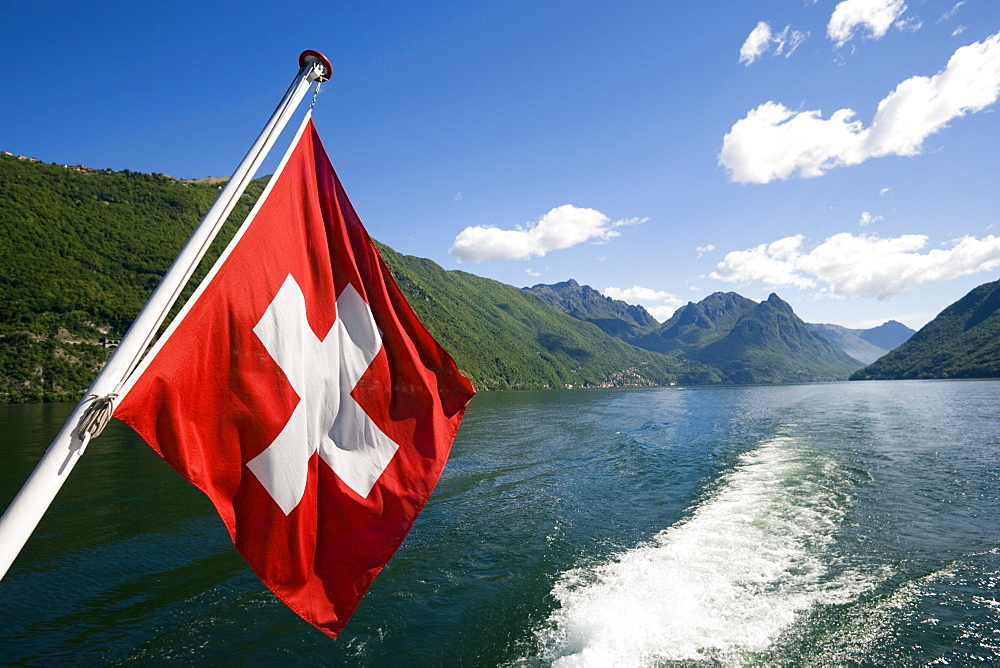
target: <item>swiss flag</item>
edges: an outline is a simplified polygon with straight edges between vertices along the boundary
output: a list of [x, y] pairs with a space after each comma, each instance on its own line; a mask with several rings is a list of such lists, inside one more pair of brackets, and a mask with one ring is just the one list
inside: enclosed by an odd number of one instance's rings
[[115, 414], [139, 433], [153, 449], [212, 500], [236, 546], [263, 582], [296, 613], [333, 638], [341, 631], [371, 582], [397, 549], [438, 481], [473, 389], [446, 351], [431, 337], [410, 308], [348, 200], [310, 119], [305, 123], [263, 199], [198, 291], [123, 389]]

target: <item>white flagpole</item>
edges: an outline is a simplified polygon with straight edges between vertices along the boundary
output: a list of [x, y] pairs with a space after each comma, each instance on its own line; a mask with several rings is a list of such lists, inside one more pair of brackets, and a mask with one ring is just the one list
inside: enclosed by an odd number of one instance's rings
[[295, 112], [313, 81], [327, 81], [332, 71], [329, 61], [317, 51], [304, 51], [299, 58], [300, 70], [255, 142], [156, 288], [107, 363], [92, 384], [9, 507], [0, 519], [0, 580], [5, 575], [92, 438], [98, 434], [113, 411], [112, 399], [135, 367], [211, 243], [289, 120]]

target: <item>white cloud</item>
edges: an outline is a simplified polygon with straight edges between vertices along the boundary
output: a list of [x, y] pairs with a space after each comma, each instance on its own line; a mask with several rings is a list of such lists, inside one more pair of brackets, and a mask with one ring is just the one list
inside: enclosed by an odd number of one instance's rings
[[541, 273], [530, 268], [525, 269], [526, 274], [532, 277], [538, 277], [542, 274]]
[[679, 302], [676, 304], [649, 305], [644, 307], [660, 324], [670, 318], [683, 303]]
[[966, 4], [966, 0], [959, 0], [949, 11], [942, 15], [938, 22], [945, 21], [951, 19], [958, 11], [962, 6]]
[[960, 25], [955, 28], [951, 34], [952, 37], [956, 37], [963, 33], [966, 29], [965, 25]]
[[677, 298], [665, 291], [659, 291], [649, 288], [635, 285], [630, 288], [607, 287], [603, 292], [604, 296], [614, 299], [631, 303], [641, 303], [654, 302], [672, 298]]
[[712, 244], [708, 244], [704, 246], [695, 247], [699, 257], [701, 257], [704, 253], [714, 251], [716, 247]]
[[840, 109], [825, 120], [819, 110], [795, 112], [772, 100], [762, 104], [735, 123], [724, 138], [718, 162], [730, 170], [730, 180], [743, 183], [766, 183], [776, 179], [820, 176], [831, 168], [858, 164], [870, 158], [891, 155], [911, 156], [919, 154], [926, 138], [946, 127], [949, 122], [966, 114], [978, 112], [993, 104], [1000, 95], [1000, 32], [984, 40], [957, 49], [944, 69], [932, 77], [914, 76], [902, 82], [879, 103], [870, 128], [864, 128], [851, 109]]
[[873, 39], [881, 39], [906, 10], [906, 6], [903, 0], [844, 0], [835, 7], [827, 26], [827, 35], [839, 48], [854, 37], [856, 28], [863, 27], [868, 29]]
[[[775, 45], [775, 55], [785, 55], [786, 58], [791, 56], [794, 52], [808, 37], [810, 33], [792, 30], [790, 26], [786, 26], [782, 33], [773, 38]], [[787, 52], [784, 51], [787, 47]]]
[[796, 260], [800, 256], [799, 249], [805, 235], [797, 235], [777, 240], [769, 244], [762, 244], [747, 250], [730, 252], [709, 276], [718, 280], [737, 283], [747, 283], [758, 280], [772, 286], [793, 286], [802, 289], [815, 287], [816, 283], [813, 279], [801, 274]]
[[757, 60], [766, 50], [770, 44], [771, 36], [771, 30], [769, 25], [765, 21], [760, 21], [747, 37], [740, 50], [740, 55], [739, 62], [744, 62], [748, 66]]
[[460, 192], [459, 192], [453, 197], [454, 201], [461, 201], [463, 198], [463, 194]]
[[914, 33], [920, 30], [923, 25], [922, 21], [913, 17], [908, 17], [896, 22], [895, 26], [901, 31], [904, 31]]
[[790, 25], [785, 27], [783, 31], [775, 34], [766, 22], [760, 21], [747, 37], [740, 50], [739, 62], [744, 63], [748, 66], [756, 61], [770, 49], [773, 49], [775, 55], [784, 55], [787, 59], [809, 35], [809, 33], [792, 30]]
[[994, 103], [1000, 94], [1000, 32], [983, 41], [959, 48], [950, 59], [945, 69], [932, 77], [915, 76], [904, 81], [879, 104], [864, 148], [874, 156], [894, 154], [908, 156], [918, 154], [926, 137], [945, 127], [947, 123], [970, 112], [978, 112]]
[[882, 187], [884, 188], [880, 189], [879, 194], [880, 196], [884, 196], [890, 192], [890, 188], [886, 187]]
[[607, 287], [604, 291], [604, 296], [629, 303], [642, 305], [652, 316], [660, 322], [667, 320], [685, 301], [666, 291], [659, 291], [635, 285], [630, 288]]
[[950, 247], [921, 252], [929, 239], [923, 235], [906, 235], [884, 239], [872, 234], [853, 235], [849, 233], [841, 233], [828, 238], [809, 251], [803, 249], [804, 235], [797, 235], [742, 251], [730, 252], [708, 277], [728, 282], [741, 283], [760, 281], [772, 287], [792, 286], [801, 289], [815, 289], [822, 295], [838, 298], [868, 297], [885, 300], [914, 290], [924, 285], [1000, 267], [1000, 238], [990, 235], [980, 239], [968, 236], [951, 242]]
[[793, 112], [777, 102], [769, 101], [750, 111], [745, 118], [736, 122], [724, 137], [719, 162], [730, 170], [730, 180], [743, 183], [767, 183], [775, 179], [786, 179], [792, 176], [812, 177], [819, 176], [832, 167], [857, 163], [857, 148], [863, 131], [861, 122], [853, 120], [855, 113], [849, 109], [838, 110], [828, 119], [822, 120], [820, 111]]
[[860, 217], [859, 221], [859, 225], [863, 226], [867, 226], [880, 221], [884, 218], [880, 215], [874, 214], [874, 215], [867, 211], [863, 211]]
[[621, 234], [616, 229], [622, 226], [646, 222], [646, 218], [634, 218], [611, 222], [607, 216], [596, 210], [567, 204], [553, 209], [536, 221], [507, 230], [485, 225], [466, 227], [455, 239], [448, 252], [460, 261], [483, 261], [497, 259], [515, 260], [544, 255], [550, 251], [568, 248], [587, 241], [604, 242]]

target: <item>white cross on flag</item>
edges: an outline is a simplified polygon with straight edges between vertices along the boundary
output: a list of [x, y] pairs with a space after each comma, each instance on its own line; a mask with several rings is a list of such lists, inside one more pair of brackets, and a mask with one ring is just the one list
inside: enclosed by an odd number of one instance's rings
[[133, 427], [165, 460], [210, 497], [237, 547], [263, 582], [295, 612], [333, 638], [340, 632], [370, 584], [401, 543], [440, 476], [465, 409], [474, 392], [453, 361], [416, 318], [353, 209], [327, 157], [311, 120], [307, 120], [257, 206], [198, 290], [123, 389], [114, 415]]

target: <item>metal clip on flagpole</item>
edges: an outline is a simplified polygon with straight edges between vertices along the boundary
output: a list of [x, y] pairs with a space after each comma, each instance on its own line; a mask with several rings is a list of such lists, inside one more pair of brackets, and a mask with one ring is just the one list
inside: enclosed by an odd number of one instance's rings
[[213, 240], [287, 123], [294, 114], [312, 83], [328, 80], [333, 70], [329, 62], [319, 51], [306, 50], [299, 57], [299, 72], [251, 148], [181, 251], [108, 361], [0, 520], [0, 580], [4, 576], [92, 438], [98, 434], [111, 416], [116, 393], [134, 369]]

